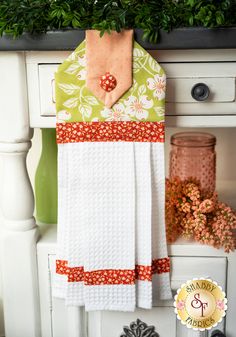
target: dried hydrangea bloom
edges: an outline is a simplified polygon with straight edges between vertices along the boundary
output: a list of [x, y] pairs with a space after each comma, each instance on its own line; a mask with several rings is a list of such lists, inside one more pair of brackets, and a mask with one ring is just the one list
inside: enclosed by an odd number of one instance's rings
[[234, 250], [236, 246], [234, 231], [236, 228], [236, 215], [235, 211], [223, 202], [218, 201], [217, 193], [213, 193], [213, 195], [204, 198], [199, 183], [191, 179], [182, 181], [177, 177], [173, 179], [166, 179], [166, 227], [167, 239], [169, 243], [174, 242], [180, 236], [190, 237], [202, 244], [207, 244], [217, 248], [224, 248], [225, 252], [229, 252]]

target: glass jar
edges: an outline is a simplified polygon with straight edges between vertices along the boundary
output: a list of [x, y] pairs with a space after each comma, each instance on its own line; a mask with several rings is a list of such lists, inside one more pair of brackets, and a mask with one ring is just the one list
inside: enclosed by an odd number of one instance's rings
[[216, 155], [215, 151], [216, 137], [208, 133], [198, 132], [182, 132], [172, 135], [171, 140], [171, 148], [170, 157], [169, 174], [170, 178], [178, 177], [182, 180], [189, 178], [195, 178], [200, 184], [202, 192], [206, 196], [211, 195], [215, 191], [216, 177]]

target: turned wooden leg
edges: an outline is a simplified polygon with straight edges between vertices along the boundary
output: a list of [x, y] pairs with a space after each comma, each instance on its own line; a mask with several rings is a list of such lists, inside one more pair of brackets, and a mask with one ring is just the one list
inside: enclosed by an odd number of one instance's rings
[[0, 112], [1, 121], [0, 126], [0, 142], [1, 176], [1, 208], [3, 217], [1, 225], [2, 229], [1, 234], [1, 249], [4, 317], [6, 337], [40, 337], [40, 318], [38, 288], [37, 271], [36, 244], [38, 237], [38, 230], [33, 216], [34, 206], [34, 198], [26, 166], [26, 157], [31, 144], [30, 140], [32, 135], [29, 125], [25, 66], [24, 53], [0, 53], [0, 85], [1, 89]]
[[36, 253], [36, 244], [38, 236], [38, 231], [33, 217], [34, 201], [33, 195], [26, 168], [26, 155], [30, 146], [30, 142], [15, 144], [0, 144], [0, 155], [2, 159], [2, 186], [1, 201], [4, 227], [2, 245], [2, 271], [5, 332], [7, 337], [27, 337], [40, 336], [40, 315], [38, 305], [37, 272]]
[[28, 173], [26, 167], [26, 156], [31, 144], [30, 140], [29, 142], [11, 144], [7, 143], [0, 143], [0, 150], [2, 161], [2, 174], [1, 197], [1, 204], [4, 220], [4, 224], [7, 229], [15, 231], [26, 231], [36, 227], [33, 215], [34, 209], [34, 198], [32, 188], [29, 181]]

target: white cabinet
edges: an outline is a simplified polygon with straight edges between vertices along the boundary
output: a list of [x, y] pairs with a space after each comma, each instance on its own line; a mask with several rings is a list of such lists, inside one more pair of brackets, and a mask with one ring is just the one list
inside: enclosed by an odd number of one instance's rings
[[[124, 326], [128, 326], [139, 318], [149, 326], [153, 325], [160, 337], [182, 337], [211, 336], [206, 333], [199, 334], [187, 329], [177, 321], [173, 307], [173, 301], [159, 302], [157, 306], [151, 310], [138, 310], [133, 313], [111, 312], [92, 312], [87, 314], [81, 309], [74, 307], [67, 309], [62, 300], [54, 299], [51, 294], [52, 278], [56, 248], [56, 225], [40, 226], [41, 235], [38, 241], [37, 230], [33, 217], [33, 200], [25, 163], [25, 157], [30, 145], [31, 133], [29, 127], [36, 128], [55, 127], [54, 73], [59, 65], [71, 52], [35, 52], [6, 54], [0, 68], [6, 76], [0, 79], [4, 92], [10, 92], [14, 98], [10, 104], [4, 104], [7, 96], [3, 98], [2, 115], [1, 150], [5, 165], [4, 182], [7, 200], [3, 206], [6, 217], [5, 225], [14, 230], [5, 233], [4, 244], [5, 264], [4, 268], [5, 314], [6, 337], [118, 337], [122, 334]], [[210, 128], [221, 127], [226, 129], [217, 129], [217, 135], [220, 143], [218, 161], [222, 161], [218, 185], [229, 203], [233, 200], [236, 207], [236, 183], [235, 169], [236, 161], [234, 145], [235, 141], [236, 113], [235, 90], [236, 66], [236, 50], [200, 50], [151, 52], [162, 64], [168, 76], [167, 103], [167, 126], [176, 128], [189, 127], [206, 127]], [[236, 325], [235, 315], [236, 309], [236, 253], [227, 255], [223, 251], [184, 240], [181, 240], [168, 247], [172, 262], [171, 283], [174, 294], [183, 281], [196, 277], [209, 277], [218, 282], [227, 292], [228, 302], [228, 310], [226, 318], [219, 326], [220, 331], [225, 331], [226, 337], [235, 337]], [[198, 83], [203, 83], [208, 86], [210, 93], [207, 101], [199, 102], [192, 98], [191, 89]], [[21, 263], [22, 259], [26, 268], [22, 274]], [[17, 277], [13, 276], [12, 269], [17, 270]], [[34, 256], [37, 243], [37, 256]], [[232, 128], [228, 133], [228, 127]], [[40, 316], [38, 311], [40, 305]]]
[[[96, 312], [86, 313], [81, 309], [75, 307], [67, 309], [62, 300], [52, 298], [51, 292], [56, 246], [56, 225], [41, 227], [41, 236], [37, 243], [37, 274], [34, 269], [36, 265], [32, 253], [28, 259], [28, 280], [33, 281], [27, 289], [16, 292], [18, 299], [22, 298], [23, 291], [27, 292], [31, 304], [28, 308], [32, 313], [34, 320], [30, 329], [26, 328], [24, 315], [15, 316], [19, 306], [13, 310], [9, 289], [5, 292], [8, 296], [5, 303], [6, 320], [9, 337], [29, 337], [33, 336], [52, 337], [119, 337], [123, 332], [123, 327], [128, 326], [139, 318], [149, 326], [153, 325], [160, 337], [180, 337], [211, 336], [207, 333], [199, 334], [182, 326], [177, 320], [173, 307], [173, 301], [167, 301], [159, 302], [157, 306], [151, 310], [138, 310], [133, 313], [111, 312]], [[167, 102], [167, 127], [236, 127], [235, 79], [236, 75], [236, 50], [222, 51], [213, 50], [193, 51], [171, 51], [151, 52], [162, 64], [166, 71], [168, 79]], [[4, 138], [10, 145], [3, 145], [4, 151], [9, 152], [9, 162], [12, 158], [12, 152], [19, 164], [19, 153], [23, 153], [21, 163], [21, 170], [24, 174], [24, 184], [27, 188], [26, 194], [30, 195], [29, 200], [33, 200], [27, 178], [24, 154], [28, 149], [30, 133], [26, 135], [22, 133], [29, 130], [29, 125], [34, 128], [45, 127], [55, 127], [54, 73], [58, 65], [68, 56], [70, 52], [27, 52], [24, 59], [23, 54], [19, 54], [14, 62], [20, 70], [21, 75], [24, 79], [18, 88], [22, 87], [28, 93], [29, 121], [25, 102], [18, 101], [13, 104], [14, 110], [26, 110], [18, 129], [22, 127], [22, 132], [13, 139]], [[179, 286], [187, 280], [196, 277], [209, 277], [216, 281], [227, 291], [228, 303], [228, 312], [225, 320], [219, 325], [219, 329], [226, 332], [226, 337], [234, 337], [236, 329], [235, 313], [236, 309], [236, 253], [227, 255], [223, 251], [191, 242], [181, 240], [168, 247], [172, 262], [171, 283], [174, 294]], [[221, 165], [222, 180], [217, 183], [227, 195], [227, 201], [231, 201], [236, 180], [234, 173], [235, 154], [231, 159], [230, 151], [234, 151], [234, 133], [231, 128], [229, 133], [231, 137], [231, 143], [225, 142], [220, 151], [227, 157]], [[26, 219], [30, 220], [26, 232], [21, 224], [21, 234], [14, 233], [14, 243], [18, 242], [17, 255], [19, 262], [22, 255], [21, 247], [19, 238], [32, 232], [33, 239], [27, 241], [29, 251], [33, 250], [31, 243], [36, 241], [37, 235], [31, 231], [31, 222], [33, 228], [32, 210], [28, 211], [30, 202], [23, 203], [26, 198], [22, 198], [21, 209], [26, 209]], [[198, 83], [203, 83], [208, 86], [210, 93], [208, 99], [203, 102], [199, 102], [192, 98], [191, 89]], [[37, 284], [39, 288], [41, 332], [38, 326], [38, 316], [37, 311], [38, 299]], [[6, 266], [5, 287], [9, 278], [13, 280]], [[224, 142], [220, 137], [226, 133], [228, 129], [224, 132], [217, 129], [219, 141]], [[14, 313], [16, 327], [12, 327], [10, 319], [12, 313]], [[12, 199], [17, 191], [14, 186], [8, 194]], [[18, 165], [9, 173], [17, 178]], [[24, 278], [19, 272], [17, 276], [19, 284], [23, 284]], [[22, 223], [20, 216], [18, 216], [17, 225]], [[18, 330], [29, 332], [20, 335]], [[14, 266], [14, 257], [10, 260]], [[24, 74], [26, 64], [27, 75]], [[23, 92], [19, 97], [27, 95]], [[27, 260], [26, 253], [22, 256]], [[11, 143], [15, 146], [12, 151]], [[11, 111], [5, 106], [7, 112]], [[22, 145], [26, 144], [22, 151]]]

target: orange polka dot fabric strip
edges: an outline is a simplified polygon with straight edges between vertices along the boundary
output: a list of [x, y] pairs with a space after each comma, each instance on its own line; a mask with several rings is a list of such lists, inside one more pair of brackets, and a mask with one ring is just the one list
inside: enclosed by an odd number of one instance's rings
[[120, 284], [131, 285], [135, 284], [135, 280], [138, 280], [152, 282], [152, 275], [166, 273], [170, 272], [170, 257], [165, 257], [167, 258], [156, 259], [152, 261], [152, 266], [138, 265], [135, 266], [135, 270], [121, 269], [108, 269], [92, 271], [84, 271], [84, 267], [68, 267], [68, 261], [62, 260], [56, 260], [56, 273], [62, 275], [67, 275], [68, 279], [68, 282], [84, 282], [85, 285], [115, 285]]
[[107, 269], [109, 270], [102, 270], [87, 272], [84, 273], [84, 284], [87, 285], [116, 285], [120, 284], [129, 285], [135, 284], [135, 271], [133, 270], [111, 270]]
[[118, 141], [133, 142], [164, 142], [164, 123], [160, 122], [140, 122], [128, 121], [126, 122], [89, 122], [67, 123], [57, 123], [57, 143], [60, 144], [66, 143], [87, 142], [114, 142]]

